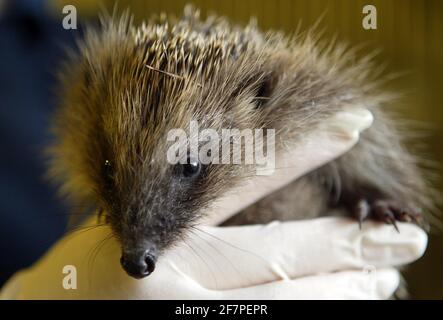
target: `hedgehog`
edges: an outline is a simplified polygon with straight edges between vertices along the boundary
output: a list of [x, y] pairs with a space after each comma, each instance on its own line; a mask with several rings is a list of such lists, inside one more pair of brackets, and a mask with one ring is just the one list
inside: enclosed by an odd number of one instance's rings
[[432, 210], [429, 182], [419, 163], [419, 157], [405, 149], [405, 133], [396, 116], [386, 109], [393, 98], [382, 89], [383, 82], [372, 59], [368, 57], [359, 58], [355, 50], [339, 43], [322, 40], [314, 29], [288, 36], [278, 32], [261, 32], [253, 19], [247, 26], [232, 25], [226, 18], [211, 16], [201, 20], [198, 10], [187, 6], [180, 18], [162, 14], [137, 25], [129, 13], [104, 15], [100, 28], [89, 28], [60, 72], [60, 104], [53, 121], [54, 142], [50, 147], [49, 175], [60, 185], [60, 192], [71, 202], [90, 208], [108, 224], [121, 245], [121, 265], [130, 276], [140, 279], [153, 272], [158, 258], [169, 248], [183, 239], [191, 227], [201, 219], [215, 201], [254, 175], [254, 165], [205, 164], [187, 155], [183, 163], [172, 164], [165, 160], [169, 145], [165, 136], [171, 130], [179, 128], [188, 132], [190, 121], [197, 121], [201, 128], [275, 129], [275, 150], [295, 149], [309, 133], [314, 132], [331, 116], [347, 108], [366, 107], [373, 113], [375, 120], [372, 127], [363, 132], [358, 143], [348, 153], [300, 178], [252, 205], [224, 223], [230, 225], [306, 218], [301, 214], [310, 211], [310, 217], [320, 217], [336, 210], [361, 222], [369, 218], [396, 226], [396, 221], [423, 222], [423, 213]]

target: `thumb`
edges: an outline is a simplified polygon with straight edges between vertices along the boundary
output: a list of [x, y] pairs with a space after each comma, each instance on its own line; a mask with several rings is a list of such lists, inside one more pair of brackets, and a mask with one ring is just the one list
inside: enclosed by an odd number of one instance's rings
[[354, 107], [338, 113], [318, 128], [298, 142], [297, 146], [290, 150], [280, 151], [276, 156], [276, 169], [272, 175], [263, 176], [259, 175], [250, 179], [215, 202], [209, 210], [210, 214], [203, 220], [203, 224], [214, 225], [219, 224], [243, 209], [269, 194], [279, 189], [305, 174], [333, 160], [346, 152], [358, 141], [360, 133], [372, 125], [373, 117], [369, 110], [359, 107]]

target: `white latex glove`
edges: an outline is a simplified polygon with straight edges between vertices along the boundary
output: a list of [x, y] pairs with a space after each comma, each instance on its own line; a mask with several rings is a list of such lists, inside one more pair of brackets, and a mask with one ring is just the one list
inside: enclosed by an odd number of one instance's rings
[[372, 125], [373, 120], [373, 116], [367, 109], [360, 107], [352, 107], [346, 111], [340, 112], [333, 116], [329, 121], [325, 121], [322, 126], [309, 135], [304, 136], [302, 143], [292, 150], [288, 150], [282, 154], [276, 154], [275, 158], [276, 164], [276, 168], [273, 174], [269, 176], [263, 175], [257, 176], [247, 181], [241, 188], [241, 190], [233, 190], [214, 204], [210, 215], [209, 213], [203, 223], [212, 225], [216, 225], [224, 221], [231, 216], [257, 201], [266, 195], [275, 191], [307, 173], [329, 162], [343, 154], [350, 149], [357, 143], [360, 133]]
[[[97, 247], [97, 243], [109, 235], [109, 227], [101, 227], [67, 237], [58, 242], [46, 256], [30, 269], [17, 274], [4, 289], [2, 298], [33, 299], [257, 299], [385, 299], [391, 296], [399, 284], [399, 274], [392, 266], [412, 262], [423, 254], [427, 240], [425, 233], [415, 225], [399, 223], [400, 235], [392, 226], [367, 222], [361, 231], [355, 222], [347, 219], [328, 217], [308, 221], [276, 222], [264, 226], [216, 227], [202, 227], [181, 244], [159, 259], [155, 271], [147, 278], [136, 280], [127, 276], [119, 264], [120, 248], [117, 242], [112, 239], [105, 243], [96, 256], [94, 251]], [[65, 265], [74, 265], [77, 269], [77, 289], [65, 290], [63, 286], [63, 269]]]
[[[135, 280], [126, 275], [119, 263], [120, 247], [112, 237], [102, 243], [111, 233], [107, 226], [94, 228], [65, 236], [34, 266], [15, 275], [2, 290], [0, 297], [8, 299], [69, 299], [73, 298], [128, 299], [247, 299], [376, 298], [388, 298], [398, 286], [399, 276], [392, 266], [408, 263], [420, 257], [425, 249], [427, 240], [425, 233], [415, 226], [399, 224], [401, 233], [397, 234], [392, 227], [367, 222], [361, 232], [355, 222], [337, 218], [325, 218], [308, 221], [276, 223], [265, 226], [244, 226], [227, 228], [202, 226], [191, 232], [187, 240], [159, 258], [155, 272], [145, 279]], [[371, 124], [372, 116], [366, 109], [355, 109], [337, 115], [294, 150], [276, 158], [278, 168], [272, 177], [258, 176], [247, 183], [254, 188], [243, 187], [241, 196], [233, 192], [217, 203], [209, 214], [206, 223], [214, 225], [287, 183], [344, 153], [358, 141], [359, 133]], [[62, 272], [67, 264], [75, 266], [77, 271], [77, 289], [65, 290], [62, 281], [67, 275]], [[371, 270], [370, 275], [361, 269]]]

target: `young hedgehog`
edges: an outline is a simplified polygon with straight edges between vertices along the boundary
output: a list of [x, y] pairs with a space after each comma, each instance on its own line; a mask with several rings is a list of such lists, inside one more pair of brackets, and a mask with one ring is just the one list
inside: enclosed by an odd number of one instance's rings
[[376, 119], [374, 125], [363, 133], [358, 144], [344, 156], [320, 168], [261, 200], [225, 224], [264, 223], [274, 219], [284, 220], [302, 218], [299, 214], [307, 211], [319, 217], [337, 208], [360, 221], [371, 218], [395, 225], [395, 221], [418, 221], [422, 219], [419, 209], [430, 209], [428, 186], [414, 156], [404, 150], [401, 139], [403, 135], [381, 107], [387, 102], [387, 96], [380, 91], [369, 59], [357, 59], [352, 52], [339, 45], [323, 45], [309, 32], [292, 40], [278, 33], [261, 33], [252, 22], [245, 28], [232, 25], [222, 18], [210, 17], [202, 22], [197, 11], [187, 7], [182, 18], [154, 17], [149, 23], [135, 26], [128, 14], [104, 18], [100, 31], [89, 30], [79, 45], [79, 53], [73, 55], [61, 74], [61, 105], [54, 122], [55, 142], [51, 149], [52, 159], [50, 173], [61, 184], [61, 192], [77, 203], [94, 207], [105, 216], [122, 248], [121, 264], [128, 274], [136, 278], [145, 277], [153, 271], [159, 255], [180, 239], [214, 201], [256, 172], [251, 165], [203, 164], [191, 158], [184, 164], [171, 165], [166, 159], [168, 145], [166, 137], [169, 130], [180, 128], [188, 131], [191, 120], [197, 121], [200, 129], [211, 128], [219, 131], [223, 128], [249, 129], [262, 128], [276, 129], [276, 151], [288, 145], [295, 146], [310, 132], [315, 131], [325, 119], [343, 109], [363, 105], [370, 109]]

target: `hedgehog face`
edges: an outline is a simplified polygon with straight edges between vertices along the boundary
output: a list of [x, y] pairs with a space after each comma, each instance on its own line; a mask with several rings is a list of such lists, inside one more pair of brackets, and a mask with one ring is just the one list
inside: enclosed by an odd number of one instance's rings
[[[98, 196], [107, 213], [107, 218], [122, 246], [122, 267], [133, 277], [143, 277], [152, 272], [157, 258], [163, 251], [186, 235], [186, 231], [205, 213], [205, 209], [218, 197], [231, 188], [252, 168], [228, 164], [201, 163], [198, 157], [192, 156], [187, 151], [180, 156], [186, 159], [177, 163], [172, 163], [166, 158], [172, 142], [167, 140], [168, 133], [172, 130], [180, 129], [189, 134], [192, 121], [198, 123], [201, 129], [213, 129], [218, 132], [224, 128], [254, 128], [258, 118], [253, 96], [260, 90], [251, 88], [232, 99], [228, 94], [235, 89], [244, 85], [240, 80], [218, 83], [219, 77], [207, 78], [206, 87], [196, 86], [191, 80], [175, 92], [168, 91], [168, 100], [156, 97], [155, 90], [170, 90], [171, 82], [155, 88], [147, 86], [157, 102], [155, 107], [140, 103], [147, 98], [142, 91], [130, 92], [130, 87], [118, 88], [118, 92], [129, 92], [125, 95], [132, 97], [131, 101], [119, 100], [110, 103], [112, 112], [104, 112], [97, 127], [104, 129], [94, 135], [101, 141], [98, 154], [95, 149], [87, 158], [94, 158], [96, 162], [90, 172], [94, 171], [95, 183]], [[216, 85], [220, 88], [219, 96], [214, 94], [213, 89]], [[158, 77], [157, 73], [147, 70], [151, 77]]]
[[[122, 247], [121, 264], [128, 274], [136, 278], [144, 277], [153, 271], [157, 257], [166, 249], [181, 239], [215, 199], [234, 186], [249, 169], [236, 165], [203, 163], [185, 153], [185, 163], [171, 164], [166, 157], [171, 143], [167, 138], [169, 131], [179, 129], [189, 133], [192, 121], [199, 123], [200, 129], [213, 129], [218, 132], [225, 128], [250, 129], [262, 127], [257, 96], [265, 92], [257, 79], [263, 79], [261, 68], [245, 68], [246, 59], [225, 61], [216, 69], [217, 64], [212, 61], [214, 72], [203, 77], [201, 73], [193, 73], [193, 67], [185, 68], [180, 72], [166, 68], [161, 70], [161, 60], [148, 69], [143, 48], [120, 45], [118, 53], [110, 51], [96, 61], [82, 66], [66, 88], [66, 95], [63, 100], [67, 104], [59, 115], [57, 130], [58, 143], [55, 154], [55, 174], [63, 179], [64, 187], [83, 201], [91, 202], [101, 209]], [[182, 78], [168, 76], [174, 72], [180, 74]]]
[[[185, 151], [185, 160], [175, 164], [168, 161], [167, 156], [171, 143], [167, 141], [168, 131], [179, 129], [189, 133], [191, 121], [199, 123], [202, 128], [210, 128], [218, 131], [225, 126], [251, 127], [254, 123], [243, 120], [239, 124], [232, 120], [232, 113], [238, 113], [234, 118], [242, 117], [250, 120], [255, 118], [241, 114], [255, 107], [249, 103], [251, 93], [242, 97], [243, 101], [231, 98], [224, 103], [209, 100], [207, 89], [190, 86], [184, 86], [177, 96], [163, 103], [142, 116], [145, 106], [133, 104], [128, 108], [129, 101], [116, 101], [110, 112], [104, 112], [96, 127], [103, 128], [93, 136], [101, 142], [88, 148], [91, 152], [86, 157], [95, 161], [88, 170], [93, 173], [96, 194], [107, 215], [107, 219], [122, 245], [122, 265], [129, 275], [137, 278], [146, 276], [153, 270], [157, 257], [175, 242], [180, 240], [204, 212], [205, 208], [237, 182], [245, 173], [246, 168], [238, 165], [203, 163]], [[131, 92], [130, 97], [142, 96], [143, 92]], [[202, 103], [209, 103], [212, 107], [205, 109]], [[118, 88], [120, 93], [130, 89]], [[211, 114], [211, 110], [217, 110], [217, 115]]]

